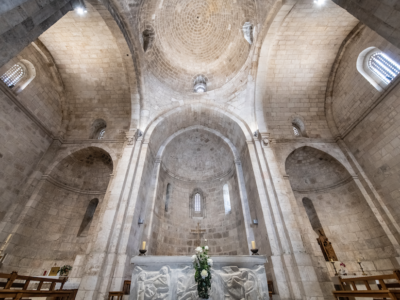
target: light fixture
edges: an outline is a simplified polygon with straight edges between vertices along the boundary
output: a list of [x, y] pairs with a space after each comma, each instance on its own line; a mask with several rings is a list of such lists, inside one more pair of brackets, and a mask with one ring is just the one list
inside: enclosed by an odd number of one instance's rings
[[325, 2], [325, 0], [314, 0], [314, 4], [315, 3], [319, 5], [323, 5]]
[[201, 75], [197, 75], [195, 78], [194, 83], [194, 92], [199, 93], [203, 93], [207, 91], [207, 79], [205, 76]]

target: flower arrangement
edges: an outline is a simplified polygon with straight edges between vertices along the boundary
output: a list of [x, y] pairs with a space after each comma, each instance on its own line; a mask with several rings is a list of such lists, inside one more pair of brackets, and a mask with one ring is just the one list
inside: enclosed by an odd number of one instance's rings
[[210, 247], [206, 246], [195, 248], [196, 254], [192, 256], [193, 264], [195, 271], [195, 279], [197, 286], [198, 295], [200, 298], [207, 299], [209, 298], [209, 291], [211, 288], [211, 278], [212, 278], [210, 269], [213, 264], [213, 260], [209, 258], [208, 252], [209, 248]]
[[67, 276], [69, 272], [70, 271], [72, 270], [72, 266], [68, 265], [65, 265], [61, 267], [59, 273], [60, 271], [60, 276]]
[[342, 261], [340, 264], [341, 268], [342, 267], [339, 271], [340, 271], [342, 275], [347, 275], [346, 268], [345, 270], [346, 266]]

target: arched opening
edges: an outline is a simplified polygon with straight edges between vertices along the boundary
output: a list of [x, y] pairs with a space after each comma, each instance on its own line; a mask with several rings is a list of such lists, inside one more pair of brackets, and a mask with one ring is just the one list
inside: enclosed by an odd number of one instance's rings
[[[20, 227], [21, 232], [14, 235], [12, 242], [23, 251], [9, 253], [8, 268], [19, 267], [15, 263], [22, 259], [26, 261], [27, 266], [32, 265], [41, 270], [46, 270], [55, 263], [59, 265], [73, 265], [77, 255], [84, 255], [93, 237], [94, 229], [98, 222], [99, 216], [98, 212], [110, 181], [110, 175], [113, 171], [113, 163], [109, 154], [101, 148], [95, 147], [88, 147], [72, 153], [59, 161], [48, 173], [35, 197], [36, 206], [29, 209], [29, 226]], [[33, 259], [27, 258], [24, 253], [37, 253]]]
[[[305, 245], [319, 263], [321, 267], [321, 272], [328, 273], [328, 268], [325, 263], [330, 264], [326, 260], [335, 259], [346, 263], [348, 272], [357, 272], [358, 268], [351, 269], [351, 258], [359, 258], [372, 263], [377, 259], [381, 259], [386, 255], [378, 250], [382, 247], [392, 247], [382, 240], [375, 238], [386, 234], [352, 177], [344, 166], [336, 159], [327, 153], [312, 147], [304, 146], [293, 151], [286, 159], [285, 168], [302, 216], [304, 226], [303, 235]], [[376, 236], [372, 237], [368, 232], [376, 232]], [[371, 249], [375, 249], [372, 254]]]
[[[248, 254], [251, 240], [247, 241], [245, 225], [250, 228], [252, 219], [257, 219], [255, 212], [260, 205], [257, 191], [247, 195], [247, 190], [256, 191], [254, 175], [249, 172], [252, 168], [246, 140], [253, 137], [245, 127], [246, 132], [239, 126], [240, 122], [226, 116], [224, 112], [201, 105], [191, 105], [174, 110], [161, 117], [159, 122], [151, 124], [142, 137], [148, 145], [149, 152], [155, 154], [155, 159], [147, 153], [143, 173], [148, 175], [142, 177], [142, 185], [154, 185], [154, 193], [140, 189], [137, 196], [144, 200], [138, 202], [136, 207], [137, 215], [145, 215], [144, 220], [153, 220], [141, 231], [135, 230], [131, 238], [132, 242], [143, 239], [148, 241], [148, 251], [153, 255], [187, 255], [193, 252], [200, 239], [206, 238], [214, 255]], [[233, 213], [224, 213], [227, 206], [224, 202], [224, 186], [227, 182], [232, 192], [229, 194], [231, 207], [236, 207]], [[173, 186], [171, 197], [175, 200], [169, 203], [167, 214], [158, 213], [164, 209], [164, 203], [165, 193], [168, 183]], [[253, 204], [246, 212], [249, 216], [245, 222], [242, 206], [242, 198]], [[203, 231], [199, 236], [191, 231], [198, 227]], [[258, 218], [262, 225], [263, 218]], [[152, 202], [154, 198], [154, 210]]]

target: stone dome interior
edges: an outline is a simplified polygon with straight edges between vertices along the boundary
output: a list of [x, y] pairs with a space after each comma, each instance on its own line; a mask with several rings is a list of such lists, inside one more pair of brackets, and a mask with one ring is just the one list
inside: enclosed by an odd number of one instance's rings
[[240, 0], [236, 1], [222, 0], [171, 0], [157, 1], [153, 0], [144, 2], [141, 11], [140, 27], [141, 32], [152, 29], [155, 34], [153, 47], [145, 55], [147, 64], [151, 72], [161, 81], [167, 84], [175, 90], [189, 93], [193, 91], [193, 82], [196, 75], [203, 74], [208, 80], [208, 90], [219, 88], [235, 76], [247, 60], [251, 46], [244, 38], [242, 28], [245, 22], [255, 23], [255, 5], [253, 1]]
[[221, 138], [207, 131], [199, 129], [195, 129], [183, 133], [174, 138], [166, 147], [162, 159], [162, 164], [169, 174], [176, 178], [188, 181], [205, 181], [218, 178], [223, 176], [230, 172], [233, 168], [234, 159], [230, 148]]

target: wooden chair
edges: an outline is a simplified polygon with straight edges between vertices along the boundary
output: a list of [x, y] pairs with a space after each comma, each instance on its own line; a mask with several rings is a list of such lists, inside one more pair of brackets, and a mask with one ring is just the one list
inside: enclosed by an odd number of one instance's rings
[[268, 282], [268, 287], [269, 295], [270, 299], [272, 299], [272, 295], [275, 294], [274, 290], [273, 281], [268, 281], [267, 284]]
[[120, 291], [110, 291], [109, 294], [108, 300], [114, 300], [114, 297], [117, 297], [116, 300], [122, 300], [123, 298], [124, 292]]
[[124, 295], [130, 295], [131, 281], [129, 280], [125, 280], [124, 282], [123, 289]]
[[[339, 275], [339, 282], [342, 289], [341, 291], [332, 291], [337, 300], [340, 297], [355, 297], [380, 298], [386, 298], [394, 300], [395, 299], [400, 299], [400, 290], [391, 289], [400, 287], [400, 270], [394, 270], [393, 274], [368, 276], [349, 278], [343, 278]], [[361, 282], [365, 285], [365, 290], [358, 290], [355, 282]], [[370, 281], [373, 281], [374, 283], [379, 282], [378, 286], [378, 290], [372, 290], [370, 285]], [[397, 282], [385, 282], [385, 280], [391, 280]]]

